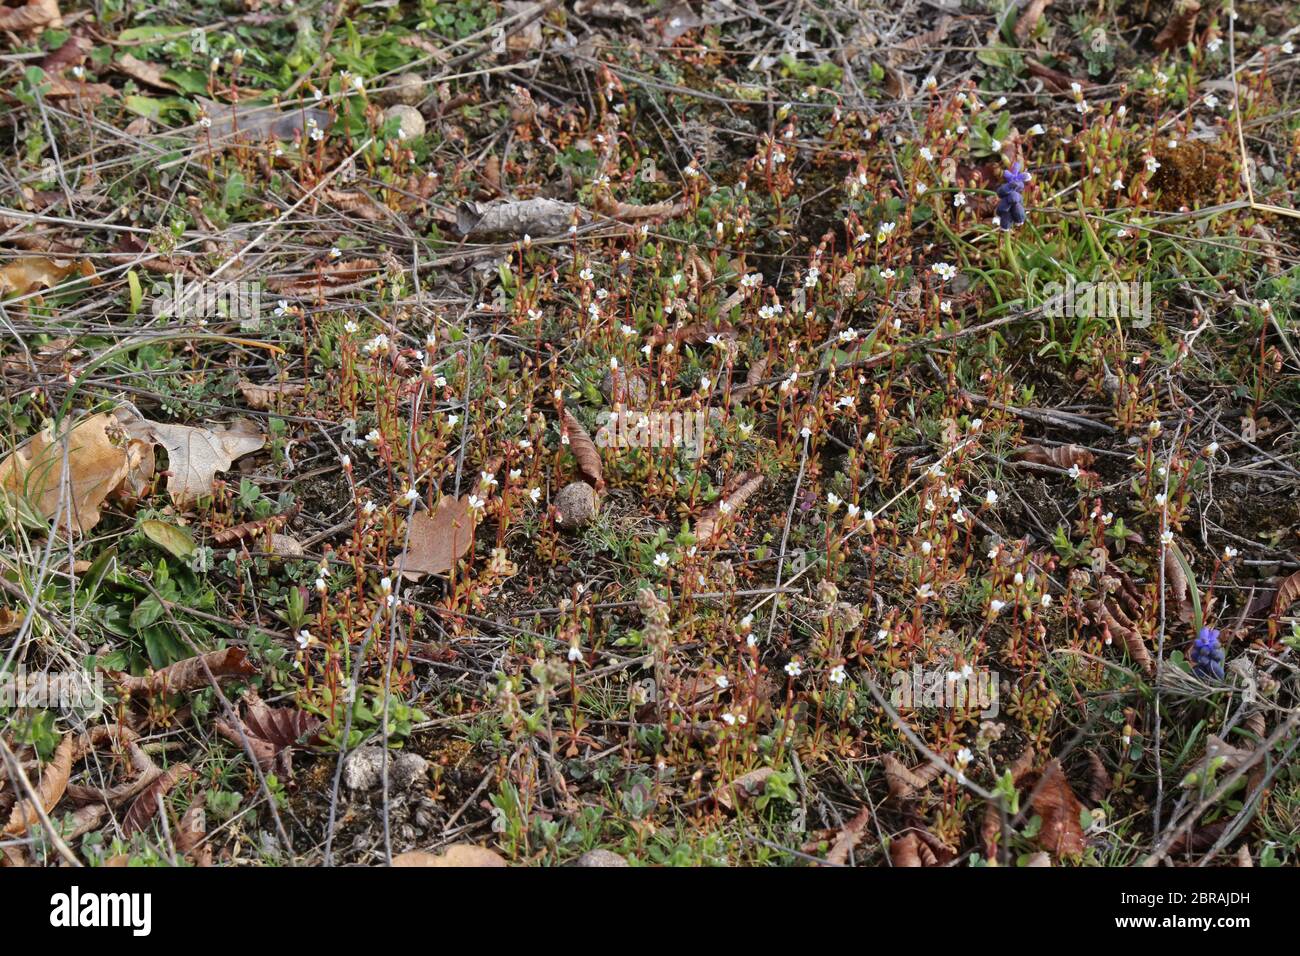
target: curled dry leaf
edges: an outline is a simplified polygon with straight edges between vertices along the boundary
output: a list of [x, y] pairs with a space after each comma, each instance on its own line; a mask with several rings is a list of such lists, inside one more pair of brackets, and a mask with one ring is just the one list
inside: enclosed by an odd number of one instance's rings
[[444, 496], [432, 513], [425, 511], [417, 512], [411, 519], [408, 548], [399, 562], [404, 577], [410, 580], [418, 580], [426, 575], [447, 573], [470, 550], [474, 525], [472, 510], [469, 505], [469, 496]]
[[827, 853], [826, 862], [835, 865], [846, 865], [853, 851], [861, 842], [871, 817], [869, 808], [864, 806], [841, 830]]
[[123, 818], [122, 827], [124, 835], [129, 836], [148, 828], [154, 820], [164, 797], [175, 785], [194, 774], [188, 764], [183, 763], [170, 768], [153, 781], [135, 800]]
[[698, 546], [705, 546], [713, 542], [719, 532], [724, 511], [728, 515], [738, 514], [745, 504], [761, 486], [764, 480], [763, 475], [752, 472], [743, 472], [728, 483], [719, 499], [703, 513], [695, 525], [694, 534]]
[[713, 794], [718, 805], [729, 811], [734, 811], [736, 807], [763, 793], [767, 781], [776, 771], [771, 767], [762, 767], [744, 774], [732, 781], [719, 784]]
[[1161, 31], [1154, 40], [1155, 49], [1162, 52], [1185, 46], [1191, 39], [1201, 6], [1197, 0], [1176, 0], [1172, 14]]
[[89, 260], [61, 260], [40, 256], [18, 257], [0, 267], [0, 296], [12, 295], [23, 296], [35, 291], [53, 288], [72, 276], [89, 277], [95, 276], [95, 270]]
[[1102, 625], [1104, 633], [1111, 638], [1118, 636], [1123, 642], [1131, 658], [1149, 674], [1155, 672], [1155, 665], [1145, 642], [1136, 629], [1123, 622], [1118, 611], [1110, 603], [1108, 599], [1095, 599], [1086, 602], [1086, 606], [1092, 614], [1095, 620]]
[[1192, 623], [1194, 615], [1193, 603], [1190, 598], [1189, 584], [1177, 546], [1171, 544], [1165, 548], [1163, 564], [1167, 598], [1176, 610], [1179, 620], [1185, 623]]
[[889, 847], [890, 857], [893, 867], [914, 868], [938, 865], [938, 861], [933, 852], [927, 844], [921, 840], [915, 832], [908, 832], [892, 840]]
[[315, 734], [322, 721], [312, 714], [294, 707], [270, 707], [251, 690], [245, 697], [245, 710], [239, 728], [224, 720], [216, 721], [217, 732], [242, 749], [245, 737], [263, 773], [275, 772], [287, 779], [292, 778], [292, 749]]
[[580, 224], [589, 219], [589, 214], [576, 204], [545, 198], [535, 198], [526, 200], [502, 200], [484, 204], [466, 201], [459, 206], [456, 213], [456, 228], [462, 237], [475, 239], [493, 236], [529, 237], [536, 238], [566, 233], [571, 225]]
[[1205, 751], [1203, 756], [1184, 777], [1179, 786], [1185, 789], [1200, 787], [1206, 784], [1212, 774], [1217, 774], [1220, 780], [1226, 775], [1234, 772], [1256, 756], [1256, 751], [1237, 747], [1228, 743], [1215, 734], [1207, 734]]
[[909, 768], [891, 754], [885, 754], [882, 759], [886, 781], [891, 796], [901, 801], [909, 799], [928, 787], [942, 772], [942, 768], [936, 764], [928, 763], [919, 766], [914, 770]]
[[598, 491], [604, 489], [603, 468], [599, 452], [588, 432], [574, 416], [566, 410], [562, 410], [562, 430], [577, 461], [580, 474], [585, 481]]
[[239, 419], [229, 425], [189, 426], [154, 422], [139, 417], [124, 422], [128, 434], [134, 439], [161, 444], [168, 452], [168, 472], [167, 489], [175, 505], [183, 507], [213, 492], [216, 472], [228, 470], [236, 459], [260, 450], [265, 444], [265, 437], [250, 421]]
[[1088, 763], [1089, 778], [1087, 795], [1089, 802], [1095, 806], [1101, 803], [1113, 787], [1113, 779], [1099, 755], [1094, 750], [1087, 750], [1086, 755]]
[[257, 673], [257, 669], [249, 662], [243, 649], [235, 647], [214, 651], [177, 662], [145, 676], [134, 676], [118, 673], [111, 674], [124, 693], [151, 695], [162, 693], [177, 693], [209, 686], [208, 670], [216, 680], [251, 677]]
[[438, 854], [422, 851], [412, 851], [393, 857], [391, 866], [398, 867], [486, 867], [497, 868], [509, 866], [507, 861], [493, 850], [471, 844], [453, 844]]
[[211, 866], [213, 861], [212, 847], [205, 842], [207, 831], [205, 799], [202, 793], [182, 815], [176, 830], [175, 839], [176, 848], [196, 866], [201, 867]]
[[1082, 469], [1091, 466], [1095, 460], [1093, 453], [1075, 443], [1048, 448], [1037, 444], [1030, 444], [1017, 449], [1013, 454], [1013, 459], [1059, 468], [1065, 470], [1076, 466]]
[[19, 33], [47, 28], [60, 28], [63, 23], [57, 0], [30, 0], [22, 7], [0, 7], [0, 31]]
[[105, 412], [82, 420], [56, 437], [49, 426], [0, 462], [0, 488], [25, 502], [41, 517], [47, 520], [62, 512], [61, 525], [85, 533], [100, 520], [100, 509], [108, 496], [122, 484], [130, 469], [129, 440], [118, 419]]
[[[29, 827], [38, 822], [42, 812], [48, 814], [60, 800], [66, 790], [72, 767], [75, 744], [73, 736], [69, 734], [62, 739], [50, 761], [42, 769], [39, 782], [34, 788], [41, 807], [36, 807], [31, 799], [23, 799], [13, 809], [3, 832], [4, 837], [24, 836]], [[14, 788], [20, 792], [26, 792], [18, 788]]]
[[1053, 759], [1047, 764], [1031, 796], [1031, 805], [1042, 821], [1038, 839], [1041, 847], [1059, 857], [1064, 855], [1075, 856], [1082, 854], [1086, 846], [1084, 834], [1080, 820], [1084, 808], [1070, 787], [1058, 759]]
[[238, 384], [241, 394], [249, 407], [258, 410], [265, 410], [274, 407], [280, 399], [301, 396], [305, 391], [305, 386], [301, 383], [288, 383], [258, 384], [242, 379]]
[[174, 83], [164, 78], [165, 68], [156, 64], [139, 60], [129, 53], [124, 53], [115, 60], [114, 66], [118, 71], [144, 85], [164, 90], [174, 91], [178, 88]]
[[1052, 0], [1029, 0], [1028, 4], [1020, 14], [1015, 23], [1014, 34], [1017, 40], [1023, 43], [1031, 36], [1040, 21], [1047, 6], [1051, 4]]
[[297, 296], [309, 296], [328, 289], [337, 290], [356, 285], [379, 271], [381, 265], [377, 260], [368, 258], [356, 258], [345, 260], [319, 260], [314, 271], [308, 274], [272, 278], [267, 286], [274, 291]]
[[1279, 586], [1274, 599], [1272, 613], [1274, 617], [1279, 617], [1290, 609], [1291, 605], [1300, 598], [1300, 572], [1295, 572], [1284, 579]]
[[10, 608], [0, 607], [0, 636], [6, 636], [19, 630], [23, 621], [24, 615]]
[[679, 216], [689, 207], [685, 202], [673, 203], [668, 201], [652, 204], [639, 204], [620, 202], [607, 194], [603, 194], [596, 199], [596, 210], [607, 217], [628, 221], [637, 221], [647, 219], [667, 219]]

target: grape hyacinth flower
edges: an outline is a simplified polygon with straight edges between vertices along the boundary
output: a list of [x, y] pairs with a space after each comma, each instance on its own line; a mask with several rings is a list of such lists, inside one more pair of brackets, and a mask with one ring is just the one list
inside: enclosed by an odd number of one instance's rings
[[999, 226], [1004, 230], [1010, 230], [1013, 226], [1021, 224], [1026, 220], [1023, 202], [1023, 190], [1028, 181], [1028, 174], [1022, 171], [1021, 164], [1017, 162], [1003, 174], [1005, 181], [996, 191], [999, 198], [995, 213]]
[[1190, 653], [1194, 673], [1206, 679], [1212, 678], [1224, 680], [1224, 651], [1218, 640], [1220, 631], [1207, 626], [1201, 628]]

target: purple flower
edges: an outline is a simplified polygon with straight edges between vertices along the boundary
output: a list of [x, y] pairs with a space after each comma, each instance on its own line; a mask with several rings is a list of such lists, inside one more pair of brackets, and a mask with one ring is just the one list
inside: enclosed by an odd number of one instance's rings
[[1224, 680], [1224, 651], [1219, 642], [1220, 631], [1207, 626], [1201, 628], [1190, 653], [1194, 673], [1206, 679], [1212, 678]]
[[1021, 224], [1026, 220], [1023, 202], [1023, 190], [1028, 181], [1028, 174], [1023, 171], [1019, 162], [1004, 172], [1004, 182], [996, 190], [999, 200], [995, 213], [999, 226], [1004, 230], [1009, 230], [1014, 226]]

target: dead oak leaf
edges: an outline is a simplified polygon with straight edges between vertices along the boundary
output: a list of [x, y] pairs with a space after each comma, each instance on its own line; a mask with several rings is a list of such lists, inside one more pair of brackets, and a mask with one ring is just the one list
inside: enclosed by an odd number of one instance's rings
[[424, 851], [412, 851], [400, 854], [392, 859], [392, 867], [440, 867], [499, 868], [508, 866], [507, 861], [493, 850], [470, 844], [454, 844], [437, 854]]
[[236, 459], [260, 450], [265, 444], [265, 436], [246, 420], [237, 420], [230, 425], [190, 426], [155, 422], [139, 418], [126, 423], [127, 431], [132, 437], [161, 444], [167, 451], [169, 476], [166, 487], [175, 504], [183, 507], [212, 492], [217, 472], [228, 470]]
[[14, 8], [10, 7], [0, 8], [0, 31], [9, 31], [17, 33], [47, 28], [60, 28], [63, 23], [57, 0], [29, 0], [24, 6]]
[[403, 576], [409, 580], [417, 580], [429, 574], [442, 574], [450, 571], [471, 547], [474, 522], [468, 496], [455, 497], [447, 496], [442, 498], [432, 513], [425, 511], [418, 512], [411, 518], [408, 546], [399, 563]]
[[4, 837], [23, 836], [30, 827], [39, 821], [42, 812], [48, 814], [57, 804], [65, 792], [71, 772], [75, 747], [74, 737], [70, 733], [63, 738], [50, 761], [43, 768], [39, 783], [34, 789], [40, 804], [39, 810], [30, 799], [23, 800], [14, 807], [3, 832]]
[[28, 504], [41, 518], [49, 519], [61, 514], [60, 526], [85, 533], [100, 520], [100, 509], [107, 497], [120, 486], [128, 474], [132, 459], [128, 452], [129, 441], [118, 420], [110, 413], [101, 413], [82, 420], [55, 438], [52, 427], [47, 427], [0, 462], [0, 488]]
[[1032, 793], [1030, 800], [1031, 806], [1043, 821], [1038, 838], [1040, 847], [1058, 856], [1077, 856], [1082, 854], [1087, 846], [1081, 822], [1083, 806], [1071, 789], [1058, 760], [1054, 759], [1048, 763]]

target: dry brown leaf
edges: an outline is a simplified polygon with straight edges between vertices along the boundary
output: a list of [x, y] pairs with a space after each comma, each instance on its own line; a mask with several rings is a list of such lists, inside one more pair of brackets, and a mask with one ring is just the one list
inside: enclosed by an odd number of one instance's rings
[[718, 805], [729, 811], [734, 811], [736, 807], [763, 793], [768, 779], [776, 772], [773, 767], [762, 767], [744, 774], [730, 782], [719, 784], [713, 794]]
[[1253, 238], [1259, 240], [1259, 249], [1270, 275], [1276, 276], [1282, 272], [1282, 265], [1279, 248], [1271, 232], [1261, 223], [1254, 226], [1251, 233]]
[[[89, 102], [95, 102], [102, 99], [119, 97], [119, 90], [107, 84], [72, 79], [47, 73], [42, 82], [42, 95], [46, 100], [74, 98]], [[10, 100], [14, 98], [6, 92], [4, 98]]]
[[567, 437], [569, 446], [577, 461], [579, 471], [583, 479], [597, 491], [604, 489], [603, 468], [599, 452], [589, 434], [577, 419], [566, 410], [562, 410], [562, 422], [563, 434]]
[[927, 763], [919, 766], [914, 770], [909, 768], [891, 754], [885, 754], [882, 759], [886, 781], [891, 795], [900, 801], [909, 799], [928, 787], [942, 772], [942, 767], [933, 763]]
[[456, 210], [456, 227], [461, 236], [467, 238], [479, 238], [491, 236], [511, 236], [522, 239], [525, 235], [535, 239], [567, 232], [571, 225], [580, 224], [590, 216], [576, 204], [545, 198], [536, 198], [525, 200], [501, 200], [486, 204], [464, 202]]
[[399, 563], [404, 577], [410, 580], [418, 580], [428, 574], [444, 574], [451, 570], [459, 559], [465, 555], [471, 547], [473, 527], [473, 517], [468, 495], [459, 497], [444, 496], [432, 513], [425, 511], [417, 512], [411, 519], [408, 548]]
[[1295, 601], [1300, 598], [1300, 572], [1295, 572], [1284, 579], [1278, 588], [1274, 601], [1272, 613], [1274, 617], [1279, 617], [1288, 610]]
[[380, 203], [362, 190], [324, 189], [322, 193], [325, 200], [341, 210], [361, 219], [369, 221], [384, 221], [391, 218], [391, 213]]
[[125, 421], [128, 434], [139, 440], [160, 443], [168, 452], [168, 472], [167, 489], [176, 506], [185, 507], [203, 496], [212, 494], [216, 473], [230, 468], [234, 460], [259, 450], [265, 445], [265, 437], [250, 421], [240, 419], [231, 424], [201, 427], [161, 423], [138, 418]]
[[176, 848], [197, 867], [211, 866], [213, 861], [212, 847], [206, 843], [207, 830], [204, 794], [200, 794], [182, 816], [177, 827], [175, 837]]
[[1018, 18], [1014, 28], [1014, 35], [1022, 44], [1030, 37], [1040, 21], [1047, 6], [1051, 4], [1052, 0], [1031, 0]]
[[86, 36], [72, 35], [62, 45], [39, 61], [40, 68], [48, 73], [57, 73], [71, 66], [82, 63], [93, 48], [93, 42]]
[[1025, 61], [1027, 67], [1032, 75], [1042, 79], [1047, 87], [1058, 93], [1072, 93], [1073, 84], [1078, 83], [1081, 89], [1086, 92], [1092, 88], [1092, 84], [1081, 80], [1077, 80], [1068, 74], [1052, 68], [1031, 57], [1027, 57]]
[[57, 0], [29, 0], [23, 7], [0, 7], [0, 30], [21, 33], [38, 29], [62, 27], [63, 23]]
[[[42, 769], [39, 783], [34, 788], [40, 804], [40, 810], [47, 814], [55, 807], [65, 792], [72, 769], [75, 744], [73, 736], [69, 734], [63, 738], [50, 761]], [[24, 799], [13, 808], [3, 833], [6, 837], [24, 836], [29, 828], [40, 820], [40, 812], [30, 799]]]
[[694, 531], [697, 546], [703, 547], [711, 543], [719, 532], [725, 504], [726, 515], [736, 515], [764, 482], [763, 475], [753, 472], [743, 472], [725, 486], [718, 500], [703, 513], [696, 523]]
[[15, 632], [20, 628], [24, 617], [21, 613], [8, 608], [0, 607], [0, 636], [6, 636]]
[[827, 853], [826, 862], [835, 865], [846, 865], [853, 851], [862, 841], [867, 825], [871, 818], [870, 809], [864, 806], [841, 830]]
[[1161, 52], [1183, 47], [1190, 41], [1200, 9], [1200, 3], [1195, 0], [1178, 0], [1170, 17], [1165, 26], [1154, 40], [1154, 48]]
[[156, 64], [140, 60], [129, 53], [124, 53], [114, 62], [114, 66], [118, 71], [144, 85], [159, 89], [173, 91], [177, 90], [177, 86], [163, 76], [165, 68]]
[[628, 221], [662, 218], [674, 218], [681, 215], [689, 206], [683, 202], [674, 203], [668, 201], [646, 205], [620, 202], [605, 193], [596, 198], [596, 210], [607, 217]]
[[1188, 580], [1179, 557], [1179, 552], [1176, 545], [1171, 544], [1165, 548], [1163, 564], [1167, 599], [1176, 609], [1179, 620], [1185, 623], [1191, 623], [1194, 615], [1193, 604], [1190, 597]]
[[257, 673], [257, 669], [249, 662], [244, 651], [237, 647], [214, 651], [177, 662], [145, 676], [135, 676], [118, 673], [112, 674], [122, 691], [128, 694], [140, 694], [177, 693], [210, 686], [207, 671], [217, 680], [249, 677]]
[[268, 287], [275, 291], [293, 295], [313, 295], [326, 289], [336, 290], [358, 284], [380, 270], [380, 264], [377, 260], [368, 258], [333, 261], [324, 258], [316, 263], [316, 271], [309, 275], [272, 278], [268, 283]]
[[101, 413], [82, 420], [56, 438], [48, 427], [21, 446], [0, 463], [0, 488], [25, 501], [43, 518], [49, 519], [62, 512], [61, 525], [85, 533], [100, 520], [100, 509], [107, 497], [120, 486], [130, 470], [129, 442], [118, 420], [111, 413]]
[[1089, 772], [1089, 779], [1087, 795], [1089, 800], [1094, 806], [1100, 804], [1109, 793], [1113, 786], [1113, 780], [1105, 765], [1098, 754], [1092, 750], [1086, 750]]
[[293, 774], [291, 761], [293, 749], [315, 734], [322, 721], [308, 712], [292, 707], [270, 707], [251, 690], [246, 696], [244, 713], [237, 726], [225, 720], [216, 720], [215, 727], [223, 737], [242, 748], [246, 739], [260, 768], [267, 773], [275, 772], [285, 779], [291, 779]]
[[128, 837], [149, 827], [152, 823], [166, 794], [179, 782], [191, 776], [193, 772], [188, 764], [181, 763], [170, 768], [153, 781], [136, 799], [124, 817], [122, 823], [123, 834]]
[[1087, 468], [1093, 464], [1095, 457], [1090, 451], [1075, 444], [1070, 444], [1049, 448], [1036, 444], [1024, 445], [1015, 451], [1012, 457], [1017, 460], [1027, 461], [1035, 464], [1046, 465], [1067, 470], [1072, 467]]
[[437, 854], [424, 851], [412, 851], [393, 857], [391, 866], [398, 867], [488, 867], [497, 868], [509, 866], [507, 861], [493, 850], [471, 844], [454, 844]]
[[1071, 789], [1058, 760], [1054, 759], [1047, 764], [1031, 796], [1031, 806], [1043, 821], [1037, 841], [1041, 847], [1059, 857], [1064, 855], [1075, 856], [1083, 854], [1086, 844], [1080, 818], [1084, 808]]
[[916, 868], [936, 865], [937, 861], [929, 847], [913, 832], [909, 832], [892, 840], [889, 847], [890, 856], [893, 866], [904, 868]]
[[1131, 658], [1149, 674], [1155, 671], [1154, 661], [1141, 635], [1133, 628], [1122, 622], [1115, 609], [1104, 599], [1096, 599], [1085, 602], [1097, 622], [1102, 624], [1104, 631], [1112, 637], [1118, 636], [1123, 642]]
[[93, 265], [87, 259], [77, 260], [61, 260], [40, 256], [17, 258], [0, 266], [0, 296], [10, 295], [22, 296], [35, 291], [53, 288], [74, 274], [84, 277], [94, 276], [95, 272]]
[[258, 410], [265, 410], [274, 406], [280, 398], [301, 396], [305, 391], [305, 386], [301, 383], [288, 383], [258, 384], [242, 379], [238, 384], [241, 394], [249, 407]]

